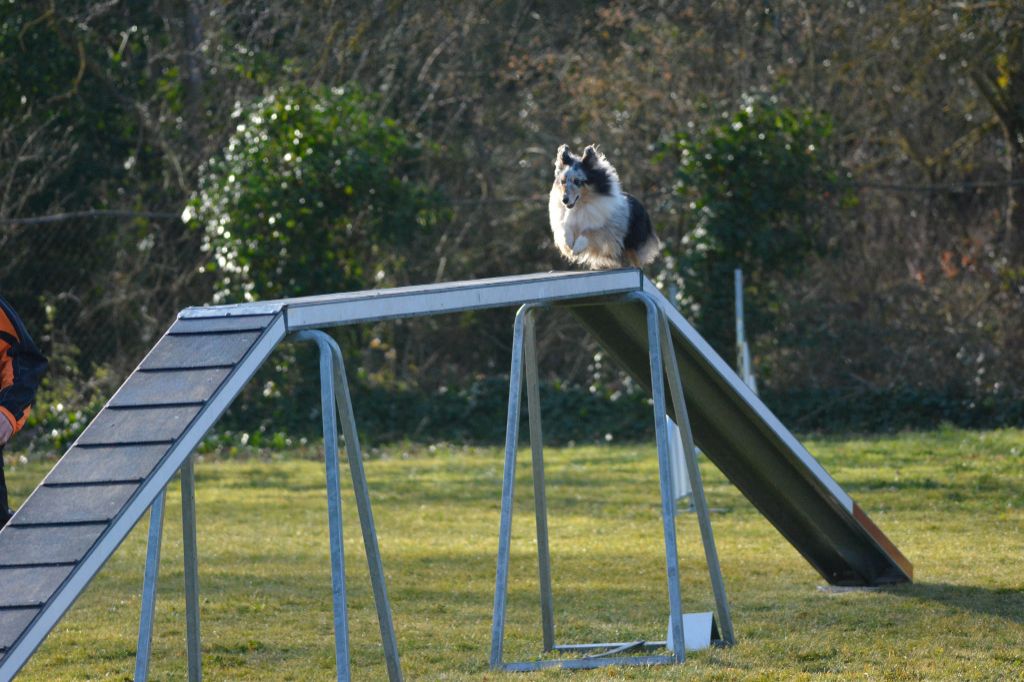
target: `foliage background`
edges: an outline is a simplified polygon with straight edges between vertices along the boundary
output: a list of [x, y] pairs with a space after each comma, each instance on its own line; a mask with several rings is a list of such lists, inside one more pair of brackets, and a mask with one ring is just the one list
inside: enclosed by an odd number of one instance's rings
[[[970, 426], [1024, 422], [1024, 9], [1011, 0], [949, 4], [798, 1], [577, 3], [573, 8], [545, 2], [212, 2], [6, 2], [0, 4], [0, 291], [17, 306], [54, 363], [25, 445], [50, 452], [67, 443], [182, 308], [248, 290], [253, 297], [487, 277], [565, 267], [550, 246], [545, 205], [555, 147], [597, 142], [616, 165], [628, 190], [644, 199], [667, 249], [651, 272], [727, 358], [732, 358], [730, 281], [719, 281], [736, 264], [748, 269], [748, 330], [762, 394], [779, 416], [801, 429], [878, 429], [949, 421]], [[379, 435], [413, 434], [490, 438], [465, 427], [479, 404], [501, 404], [511, 324], [506, 310], [354, 329], [343, 341], [356, 366], [360, 405]], [[603, 438], [608, 428], [584, 415], [643, 415], [645, 406], [572, 324], [551, 316], [541, 334], [546, 383], [559, 407], [548, 421], [555, 438]], [[304, 235], [276, 265], [307, 262], [308, 282], [233, 273], [227, 285], [201, 197], [227, 178], [233, 139], [246, 146], [245, 181], [261, 178], [233, 207], [240, 253], [273, 269], [281, 240], [250, 200], [287, 201]], [[295, 359], [286, 348], [229, 417], [225, 427], [260, 435], [315, 428], [318, 417], [296, 382]], [[359, 124], [349, 137], [312, 115], [299, 126], [321, 138], [303, 180], [271, 197], [275, 181], [296, 170], [283, 156], [292, 131], [282, 126], [246, 143], [237, 127], [242, 117], [287, 99]], [[332, 172], [348, 148], [362, 148], [365, 162]], [[390, 187], [387, 202], [346, 202], [349, 185], [357, 199]]]

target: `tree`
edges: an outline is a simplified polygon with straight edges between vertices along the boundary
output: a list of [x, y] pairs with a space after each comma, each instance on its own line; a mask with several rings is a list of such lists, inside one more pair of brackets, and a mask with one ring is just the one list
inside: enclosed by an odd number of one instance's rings
[[837, 171], [830, 165], [825, 149], [832, 131], [828, 117], [807, 111], [792, 110], [767, 99], [751, 99], [734, 115], [699, 132], [679, 134], [679, 193], [687, 204], [690, 228], [683, 239], [678, 261], [684, 296], [699, 327], [715, 348], [727, 356], [732, 344], [732, 281], [734, 268], [743, 268], [749, 303], [747, 307], [751, 337], [771, 333], [780, 304], [780, 284], [798, 276], [817, 245], [825, 214], [822, 210], [836, 190]]
[[241, 106], [232, 114], [237, 124], [223, 151], [201, 169], [198, 189], [183, 216], [203, 231], [203, 250], [209, 254], [206, 269], [216, 276], [214, 302], [246, 301], [369, 288], [407, 283], [420, 265], [417, 250], [436, 223], [441, 209], [440, 197], [415, 177], [422, 150], [394, 122], [372, 114], [370, 100], [352, 88], [284, 87], [250, 106]]

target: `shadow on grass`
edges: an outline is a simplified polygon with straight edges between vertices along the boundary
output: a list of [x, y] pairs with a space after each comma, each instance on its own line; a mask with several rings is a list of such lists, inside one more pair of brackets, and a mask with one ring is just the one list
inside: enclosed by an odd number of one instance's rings
[[228, 469], [221, 467], [199, 467], [196, 476], [198, 486], [215, 486], [227, 489], [242, 489], [299, 492], [323, 490], [325, 486], [325, 480], [310, 476], [299, 475], [278, 466], [261, 466], [255, 465]]
[[896, 480], [889, 478], [883, 478], [873, 477], [847, 483], [844, 487], [849, 493], [866, 492], [871, 492], [883, 490], [898, 491], [911, 491], [949, 489], [954, 487], [954, 483], [940, 483], [931, 478], [923, 478], [909, 477]]
[[889, 587], [884, 590], [894, 596], [937, 603], [951, 608], [1004, 618], [1018, 624], [1024, 624], [1024, 590], [1010, 587], [1000, 588], [990, 588], [942, 583], [918, 583]]

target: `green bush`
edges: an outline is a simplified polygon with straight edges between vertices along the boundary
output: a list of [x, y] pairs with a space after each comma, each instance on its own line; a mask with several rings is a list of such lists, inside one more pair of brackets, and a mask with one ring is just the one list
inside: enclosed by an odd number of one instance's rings
[[744, 269], [749, 335], [773, 328], [771, 322], [780, 305], [777, 289], [782, 280], [797, 276], [817, 244], [825, 213], [822, 209], [835, 198], [837, 173], [827, 157], [826, 147], [833, 129], [827, 116], [808, 111], [797, 111], [780, 106], [770, 99], [748, 100], [737, 112], [706, 129], [678, 134], [677, 145], [680, 156], [678, 193], [686, 202], [685, 212], [689, 226], [677, 264], [688, 312], [709, 342], [726, 357], [732, 357], [733, 330], [733, 269]]
[[[428, 393], [421, 389], [374, 386], [355, 381], [350, 387], [360, 438], [370, 445], [406, 440], [417, 442], [456, 442], [497, 444], [504, 441], [508, 402], [508, 376], [495, 375], [478, 378], [465, 384]], [[641, 391], [611, 395], [581, 387], [544, 383], [540, 386], [543, 432], [546, 443], [555, 444], [653, 439], [652, 409], [646, 395]], [[318, 443], [321, 437], [321, 421], [316, 383], [309, 375], [301, 398], [279, 401], [268, 409], [277, 416], [287, 409], [292, 414], [287, 419], [268, 417], [267, 399], [240, 400], [222, 419], [217, 433], [208, 437], [205, 447], [221, 449], [229, 454], [240, 445], [271, 450], [287, 449], [297, 444]], [[526, 412], [524, 395], [521, 440], [526, 438]]]
[[[232, 115], [234, 130], [220, 154], [202, 166], [197, 188], [182, 217], [202, 233], [202, 249], [207, 255], [206, 269], [213, 277], [213, 303], [229, 303], [397, 286], [422, 281], [426, 276], [415, 268], [434, 267], [422, 254], [433, 248], [435, 225], [447, 214], [441, 196], [423, 179], [421, 160], [429, 144], [418, 141], [394, 122], [374, 113], [374, 100], [351, 88], [288, 86], [249, 106], [238, 106]], [[315, 354], [283, 350], [246, 390], [246, 395], [276, 397], [275, 401], [244, 401], [237, 420], [275, 432], [306, 428], [307, 412], [292, 409], [316, 392], [305, 378], [316, 375]], [[367, 348], [364, 337], [378, 335], [388, 339], [394, 329], [348, 328], [341, 333], [346, 348]]]
[[235, 130], [220, 154], [202, 167], [197, 190], [183, 213], [183, 218], [203, 231], [203, 250], [209, 255], [205, 268], [215, 275], [214, 303], [223, 303], [372, 288], [406, 283], [408, 261], [435, 226], [443, 208], [439, 197], [416, 174], [422, 148], [394, 122], [372, 114], [371, 101], [356, 90], [341, 88], [312, 88], [291, 86], [270, 94], [253, 105], [234, 110]]
[[889, 389], [874, 390], [866, 388], [859, 390], [828, 389], [768, 390], [763, 395], [763, 399], [781, 421], [791, 429], [800, 432], [845, 433], [866, 433], [893, 432], [905, 429], [934, 430], [944, 424], [968, 429], [986, 429], [1010, 427], [1024, 423], [1024, 404], [1009, 393], [979, 399], [962, 391], [930, 391], [912, 387], [897, 387]]

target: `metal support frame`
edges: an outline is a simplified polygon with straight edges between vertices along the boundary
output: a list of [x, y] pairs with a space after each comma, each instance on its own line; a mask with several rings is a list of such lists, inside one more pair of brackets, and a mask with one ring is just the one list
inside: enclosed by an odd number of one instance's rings
[[[667, 408], [664, 380], [667, 373], [675, 412], [674, 416], [683, 436], [684, 453], [715, 600], [717, 620], [721, 634], [715, 644], [731, 644], [735, 641], [710, 521], [710, 515], [697, 462], [696, 452], [684, 401], [682, 383], [667, 322], [654, 301], [645, 293], [625, 295], [622, 300], [640, 302], [645, 306], [657, 451], [670, 618], [669, 641], [649, 641], [556, 645], [555, 633], [537, 368], [533, 311], [544, 304], [529, 304], [521, 307], [515, 319], [511, 364], [504, 467], [490, 661], [493, 670], [528, 671], [550, 668], [588, 669], [611, 665], [644, 665], [678, 663], [685, 661], [684, 621], [680, 589], [680, 575], [675, 522], [676, 502], [672, 490], [666, 418]], [[508, 662], [503, 661], [503, 644], [506, 614], [515, 475], [524, 369], [526, 382], [532, 456], [543, 639], [544, 651], [587, 653], [583, 658]], [[669, 655], [619, 655], [632, 651], [649, 651], [670, 648]]]
[[[195, 481], [192, 455], [183, 462], [180, 472], [182, 507], [184, 580], [186, 622], [188, 682], [198, 682], [202, 679], [201, 658], [201, 638], [199, 604], [198, 560], [195, 505]], [[141, 605], [134, 680], [141, 682], [148, 678], [156, 604], [157, 587], [167, 492], [165, 488], [154, 501], [151, 507], [146, 561]]]
[[[312, 330], [295, 333], [294, 340], [315, 342], [319, 351], [321, 395], [325, 458], [337, 678], [341, 682], [350, 680], [349, 632], [347, 611], [338, 441], [340, 423], [345, 445], [368, 563], [389, 680], [395, 682], [403, 680], [384, 574], [343, 358], [336, 342], [323, 331]], [[200, 682], [201, 672], [198, 597], [198, 568], [195, 537], [194, 477], [191, 456], [181, 468], [185, 558], [185, 583], [189, 681]], [[135, 678], [137, 682], [147, 679], [150, 657], [164, 510], [165, 493], [160, 493], [152, 506], [139, 632]]]
[[186, 615], [187, 663], [189, 682], [198, 682], [202, 679], [201, 664], [201, 648], [199, 598], [198, 563], [195, 500], [195, 485], [193, 457], [189, 456], [180, 469], [182, 508], [184, 566], [184, 584]]
[[336, 671], [338, 682], [349, 680], [351, 676], [344, 557], [344, 552], [338, 448], [338, 427], [332, 367], [333, 363], [329, 346], [318, 337], [319, 333], [308, 333], [296, 339], [318, 342], [320, 357], [320, 378], [322, 423], [324, 442], [328, 512], [328, 522], [332, 584], [332, 594], [335, 640]]
[[666, 349], [665, 358], [666, 370], [675, 413], [675, 420], [678, 425], [683, 444], [684, 458], [692, 490], [691, 504], [696, 512], [707, 566], [714, 596], [718, 626], [722, 643], [730, 645], [734, 644], [735, 638], [719, 561], [711, 524], [710, 509], [708, 505], [698, 464], [697, 451], [686, 406], [683, 386], [676, 356], [672, 349], [671, 333], [667, 321], [663, 315], [659, 315], [661, 342]]
[[134, 680], [140, 682], [148, 679], [156, 599], [156, 589], [161, 550], [163, 521], [166, 494], [164, 490], [158, 495], [151, 508], [150, 515], [148, 543], [144, 579]]
[[[320, 354], [321, 393], [325, 443], [325, 458], [330, 462], [328, 474], [328, 497], [337, 499], [337, 512], [330, 512], [337, 529], [331, 531], [332, 543], [332, 559], [335, 601], [336, 639], [338, 650], [338, 680], [349, 680], [348, 662], [347, 615], [344, 602], [345, 588], [340, 498], [338, 494], [338, 425], [340, 421], [352, 481], [368, 565], [389, 681], [399, 682], [403, 679], [384, 573], [352, 403], [342, 354], [336, 342], [325, 332], [317, 330], [300, 331], [292, 337], [298, 341], [311, 341], [317, 344]], [[339, 625], [339, 615], [345, 622]], [[341, 662], [344, 657], [344, 675]]]

